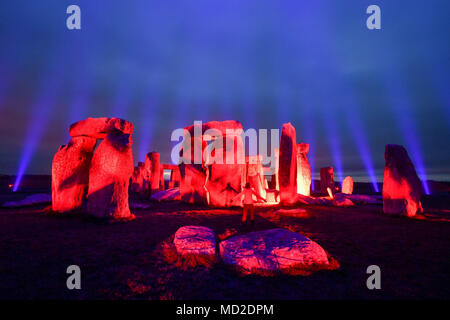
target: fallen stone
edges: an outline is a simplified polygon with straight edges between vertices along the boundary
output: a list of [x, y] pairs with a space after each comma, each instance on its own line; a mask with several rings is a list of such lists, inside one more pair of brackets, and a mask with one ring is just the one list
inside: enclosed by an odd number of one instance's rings
[[385, 165], [382, 194], [383, 196], [383, 212], [392, 215], [399, 215], [411, 217], [424, 211], [421, 204], [422, 188], [421, 182], [411, 161], [405, 148], [399, 145], [392, 145], [388, 144], [385, 148]]
[[175, 188], [169, 189], [157, 192], [151, 196], [151, 199], [159, 202], [168, 201], [174, 201], [181, 200], [180, 191], [181, 190], [177, 187]]
[[130, 209], [147, 209], [152, 207], [153, 205], [151, 203], [138, 201], [130, 201], [129, 205], [130, 207]]
[[68, 144], [60, 147], [58, 151], [53, 158], [52, 165], [52, 211], [62, 213], [82, 209], [84, 206], [88, 189], [89, 179], [89, 169], [93, 155], [93, 151], [97, 141], [95, 138], [87, 137], [75, 137], [70, 140]]
[[306, 196], [299, 194], [297, 194], [296, 199], [296, 201], [298, 204], [315, 205], [331, 206], [333, 201], [326, 197], [316, 197]]
[[90, 215], [100, 218], [106, 218], [120, 220], [130, 220], [135, 218], [130, 212], [128, 200], [128, 194], [129, 182], [134, 169], [133, 164], [133, 159], [131, 146], [132, 142], [131, 136], [127, 134], [122, 134], [110, 133], [106, 137], [100, 144], [94, 154], [91, 164], [89, 175], [88, 201], [87, 210]]
[[273, 213], [281, 216], [294, 217], [305, 217], [309, 216], [306, 209], [300, 208], [295, 208], [291, 209], [278, 209], [273, 212]]
[[359, 195], [354, 194], [348, 195], [347, 193], [346, 197], [356, 204], [374, 204], [372, 205], [382, 204], [382, 200], [378, 197], [377, 196]]
[[216, 254], [216, 246], [215, 235], [213, 231], [209, 228], [201, 226], [185, 226], [178, 229], [175, 234], [174, 240], [174, 244], [176, 248], [177, 253], [181, 255], [196, 255], [209, 256], [214, 257]]
[[271, 229], [269, 230], [253, 232], [244, 235], [234, 236], [224, 241], [220, 242], [220, 256], [225, 263], [235, 268], [242, 274], [255, 274], [270, 275], [279, 273], [294, 274], [296, 270], [314, 270], [327, 269], [329, 265], [327, 254], [323, 248], [315, 242], [299, 234], [283, 229]]
[[335, 194], [333, 199], [332, 202], [333, 206], [342, 207], [350, 207], [355, 205], [346, 195], [341, 193], [336, 193], [338, 194]]
[[8, 208], [12, 208], [30, 206], [39, 204], [43, 204], [50, 203], [52, 200], [52, 196], [48, 194], [35, 194], [33, 195], [27, 196], [27, 197], [21, 200], [13, 201], [9, 201], [2, 204], [2, 207]]
[[133, 134], [133, 124], [130, 122], [122, 119], [116, 118], [105, 118], [90, 118], [79, 121], [72, 124], [69, 129], [69, 133], [71, 137], [83, 136], [87, 136], [92, 137], [98, 139], [104, 139], [110, 133], [115, 132], [119, 132], [125, 134]]

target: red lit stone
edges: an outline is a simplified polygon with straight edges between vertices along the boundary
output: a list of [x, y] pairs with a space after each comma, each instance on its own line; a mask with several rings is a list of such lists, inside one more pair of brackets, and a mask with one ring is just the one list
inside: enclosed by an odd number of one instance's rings
[[113, 132], [118, 131], [125, 134], [133, 134], [133, 124], [130, 122], [122, 119], [116, 118], [108, 118], [90, 118], [82, 120], [72, 124], [69, 129], [69, 133], [71, 137], [82, 136], [87, 136], [99, 139], [104, 139], [109, 133]]
[[336, 189], [335, 190], [334, 176], [334, 172], [333, 167], [326, 167], [320, 169], [320, 187], [321, 193], [328, 193], [326, 188], [330, 188], [333, 193]]
[[281, 204], [294, 204], [296, 200], [297, 190], [296, 181], [297, 155], [296, 132], [291, 123], [283, 124], [280, 141], [279, 154], [279, 178], [280, 198]]
[[345, 177], [342, 183], [342, 193], [347, 194], [352, 194], [353, 192], [353, 188], [354, 184], [353, 179], [351, 176], [346, 176], [348, 177]]
[[94, 148], [96, 144], [96, 139], [89, 137], [75, 137], [70, 140], [68, 144], [60, 147], [53, 159], [52, 166], [52, 210], [61, 213], [81, 209], [87, 193], [89, 180], [89, 170]]
[[234, 236], [223, 241], [219, 245], [221, 258], [224, 262], [232, 266], [243, 274], [255, 274], [270, 275], [278, 273], [284, 273], [289, 274], [295, 272], [295, 270], [319, 270], [322, 268], [327, 269], [329, 265], [327, 254], [323, 248], [315, 242], [299, 234], [283, 229], [272, 229], [264, 231], [251, 232], [244, 235]]
[[383, 209], [384, 213], [394, 215], [402, 215], [410, 217], [423, 212], [421, 203], [422, 189], [421, 181], [417, 175], [415, 168], [409, 157], [405, 147], [398, 145], [392, 145], [388, 144], [385, 148], [385, 166], [383, 182]]
[[110, 133], [106, 137], [100, 144], [96, 150], [92, 159], [89, 175], [88, 203], [87, 208], [88, 213], [96, 217], [103, 218], [122, 219], [127, 220], [135, 218], [130, 212], [128, 200], [128, 191], [129, 183], [133, 170], [132, 142], [131, 135], [127, 134], [122, 134]]
[[309, 144], [305, 143], [297, 144], [297, 193], [307, 196], [311, 195], [310, 194], [311, 184], [311, 169], [308, 161], [307, 154], [309, 151]]

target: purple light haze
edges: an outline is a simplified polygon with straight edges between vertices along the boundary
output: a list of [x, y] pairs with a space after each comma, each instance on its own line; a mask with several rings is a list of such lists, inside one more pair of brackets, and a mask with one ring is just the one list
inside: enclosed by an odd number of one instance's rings
[[391, 108], [393, 111], [402, 133], [405, 140], [408, 151], [415, 165], [418, 174], [421, 180], [425, 193], [430, 195], [430, 190], [428, 184], [427, 177], [418, 135], [414, 121], [411, 114], [412, 103], [405, 87], [401, 79], [392, 74], [389, 74], [386, 81], [386, 87], [391, 104]]
[[146, 154], [151, 151], [149, 149], [152, 143], [153, 131], [152, 131], [155, 123], [154, 118], [155, 114], [154, 110], [156, 110], [155, 106], [157, 102], [150, 98], [151, 99], [147, 99], [141, 111], [141, 116], [139, 121], [140, 123], [140, 129], [138, 149], [138, 161], [144, 161]]
[[58, 89], [58, 73], [54, 70], [49, 70], [49, 73], [45, 77], [41, 86], [38, 88], [36, 101], [32, 109], [33, 110], [28, 127], [27, 133], [23, 147], [15, 182], [13, 188], [14, 192], [18, 191], [22, 178], [40, 141], [44, 131], [46, 128], [53, 109], [56, 103], [57, 98], [56, 93]]
[[328, 135], [328, 140], [330, 144], [330, 147], [332, 155], [334, 166], [336, 170], [337, 177], [340, 183], [342, 189], [343, 175], [343, 169], [341, 149], [341, 145], [339, 135], [340, 134], [335, 124], [337, 121], [334, 116], [336, 115], [332, 112], [333, 108], [328, 108], [329, 112], [324, 112], [325, 125]]
[[369, 177], [371, 181], [375, 192], [379, 192], [379, 189], [377, 181], [373, 162], [368, 142], [367, 136], [361, 121], [361, 117], [358, 111], [358, 109], [351, 96], [348, 107], [344, 110], [349, 129], [354, 139], [356, 145], [359, 152], [365, 168]]

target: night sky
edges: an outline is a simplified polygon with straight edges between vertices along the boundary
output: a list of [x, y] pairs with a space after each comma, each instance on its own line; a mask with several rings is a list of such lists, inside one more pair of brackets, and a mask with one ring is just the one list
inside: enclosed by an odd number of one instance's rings
[[[159, 151], [164, 162], [170, 162], [170, 152], [175, 143], [170, 141], [171, 130], [192, 124], [194, 120], [240, 120], [245, 128], [279, 129], [288, 120], [297, 128], [297, 141], [311, 143], [310, 161], [316, 174], [321, 166], [334, 165], [338, 176], [351, 174], [359, 180], [369, 181], [370, 175], [382, 179], [385, 143], [396, 143], [406, 146], [422, 178], [450, 180], [450, 36], [450, 4], [449, 0], [343, 1], [185, 0], [181, 1], [45, 0], [1, 0], [0, 5], [0, 173], [14, 175], [20, 170], [25, 173], [50, 174], [52, 158], [59, 146], [68, 142], [68, 124], [87, 117], [116, 116], [132, 121], [135, 126], [133, 150], [136, 163], [149, 151]], [[66, 25], [66, 7], [74, 3], [81, 7], [81, 30], [67, 30]], [[368, 30], [366, 9], [371, 3], [381, 6], [382, 30]]]

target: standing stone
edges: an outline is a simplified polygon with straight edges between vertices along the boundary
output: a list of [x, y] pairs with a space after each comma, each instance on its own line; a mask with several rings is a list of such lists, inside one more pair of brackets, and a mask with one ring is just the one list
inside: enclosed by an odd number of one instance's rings
[[229, 207], [234, 204], [230, 201], [240, 192], [245, 170], [245, 165], [241, 164], [211, 164], [209, 167], [210, 174], [205, 186], [208, 192], [209, 202], [210, 205], [216, 207]]
[[320, 187], [321, 193], [327, 193], [327, 188], [329, 188], [333, 192], [335, 191], [334, 172], [333, 167], [326, 167], [320, 169]]
[[88, 188], [89, 176], [89, 169], [93, 155], [93, 151], [96, 144], [96, 139], [89, 137], [73, 137], [67, 145], [61, 146], [53, 158], [52, 167], [52, 211], [61, 213], [79, 209], [82, 209]]
[[144, 163], [139, 161], [138, 166], [134, 167], [134, 171], [132, 177], [131, 188], [130, 188], [132, 192], [139, 193], [144, 193], [145, 191], [144, 178]]
[[305, 143], [297, 144], [297, 193], [307, 196], [310, 196], [311, 184], [311, 169], [307, 158], [307, 154], [309, 151], [309, 144]]
[[246, 180], [254, 190], [259, 196], [265, 199], [266, 197], [266, 182], [264, 173], [261, 161], [263, 157], [260, 155], [251, 156], [247, 157], [246, 162], [247, 173]]
[[281, 135], [279, 151], [279, 176], [280, 198], [281, 204], [295, 204], [297, 192], [296, 179], [297, 155], [296, 132], [291, 123], [283, 124]]
[[164, 191], [165, 189], [165, 183], [164, 170], [161, 165], [160, 170], [160, 184], [159, 191]]
[[354, 185], [353, 178], [350, 176], [348, 176], [344, 178], [342, 185], [342, 193], [347, 194], [351, 194], [353, 193], [353, 189]]
[[130, 178], [133, 172], [132, 140], [130, 134], [118, 134], [113, 132], [107, 135], [105, 139], [99, 145], [92, 159], [91, 167], [89, 173], [88, 203], [87, 207], [88, 213], [96, 217], [125, 220], [133, 219], [135, 217], [130, 212], [128, 200], [128, 190]]
[[242, 134], [242, 126], [238, 121], [230, 120], [228, 121], [215, 121], [204, 123], [197, 123], [192, 126], [185, 128], [185, 133], [183, 145], [180, 155], [185, 162], [179, 165], [181, 178], [180, 185], [181, 199], [186, 202], [195, 203], [205, 203], [214, 206], [229, 206], [233, 196], [240, 192], [245, 164], [244, 152], [241, 134]]
[[177, 165], [176, 167], [172, 169], [171, 174], [171, 179], [170, 177], [172, 184], [173, 182], [172, 187], [179, 187], [181, 178], [180, 175], [179, 167]]
[[401, 215], [411, 217], [423, 212], [421, 203], [422, 189], [421, 181], [417, 175], [415, 168], [409, 157], [405, 147], [398, 145], [392, 145], [388, 144], [385, 148], [385, 165], [382, 194], [383, 196], [383, 209], [384, 213], [394, 215]]
[[207, 202], [206, 190], [205, 186], [207, 177], [206, 176], [206, 169], [202, 165], [196, 164], [185, 164], [183, 163], [179, 165], [181, 177], [180, 187], [181, 199], [183, 202], [192, 203], [197, 203], [206, 204]]
[[152, 174], [152, 170], [151, 153], [147, 153], [145, 158], [143, 172], [143, 182], [144, 194], [150, 196], [151, 184]]
[[161, 171], [160, 164], [160, 154], [156, 152], [150, 152], [148, 155], [151, 165], [150, 181], [150, 185], [151, 193], [153, 194], [160, 191], [160, 184], [161, 174], [160, 169]]
[[273, 150], [274, 154], [274, 158], [275, 164], [274, 173], [271, 178], [271, 188], [279, 191], [279, 148], [274, 148]]

